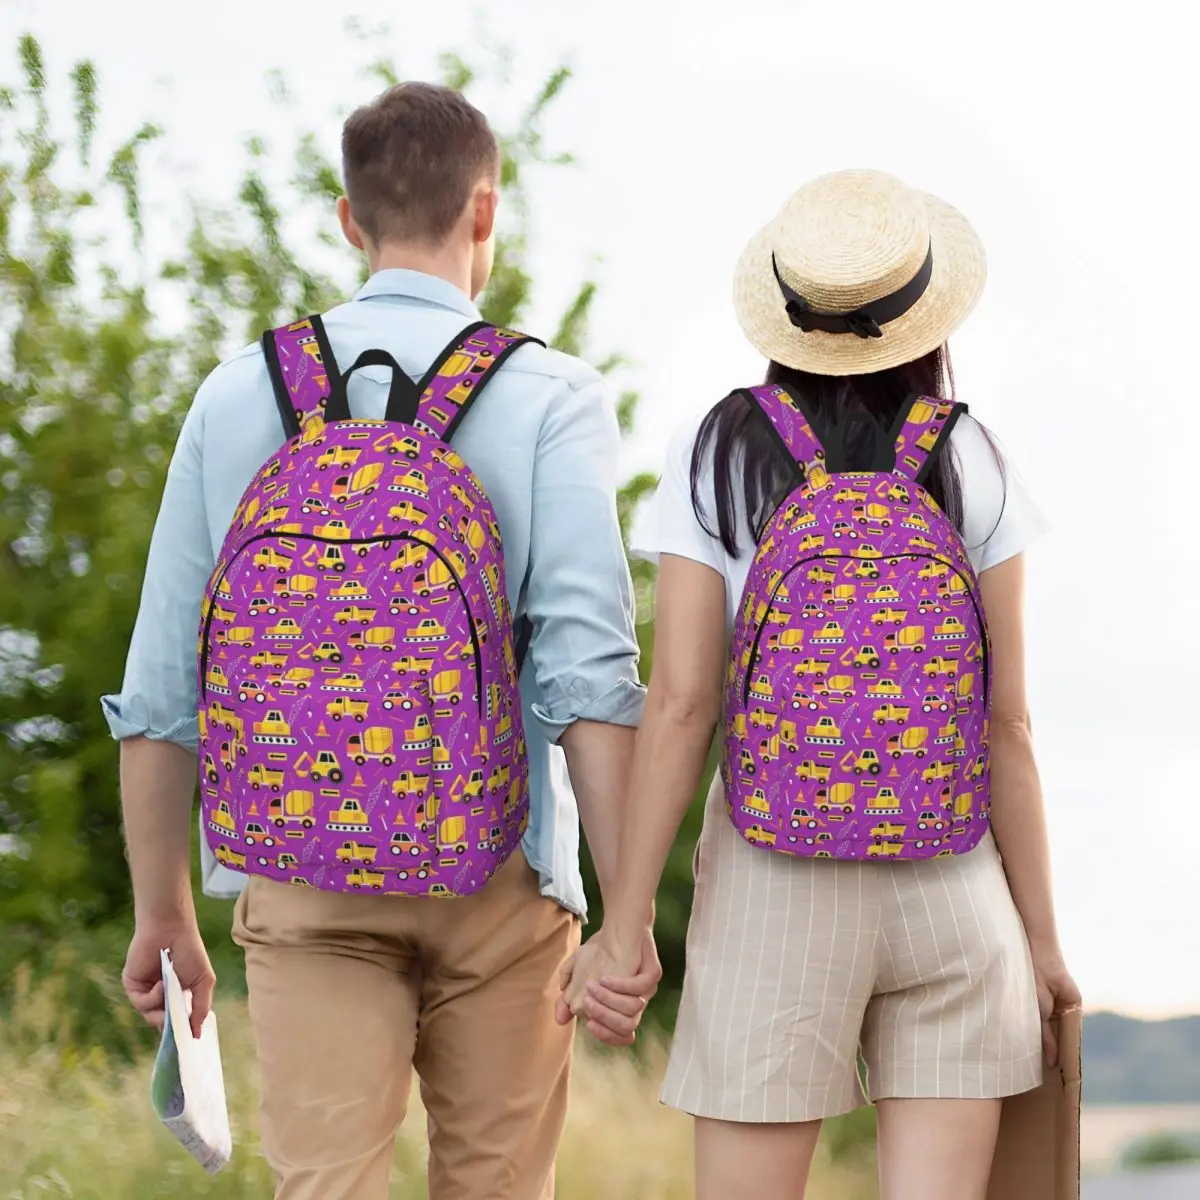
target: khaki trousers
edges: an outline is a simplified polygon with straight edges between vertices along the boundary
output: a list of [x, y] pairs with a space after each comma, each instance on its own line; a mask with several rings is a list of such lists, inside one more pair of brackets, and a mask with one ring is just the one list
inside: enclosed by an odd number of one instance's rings
[[253, 877], [235, 907], [234, 940], [245, 949], [250, 1006], [262, 1076], [261, 1141], [277, 1180], [276, 1200], [385, 1200], [397, 1130], [405, 1115], [415, 1066], [428, 1116], [430, 1200], [552, 1200], [556, 1151], [565, 1119], [573, 1029], [554, 1023], [557, 970], [579, 943], [579, 920], [539, 893], [534, 874], [519, 849], [481, 892], [467, 898], [438, 899], [329, 893]]

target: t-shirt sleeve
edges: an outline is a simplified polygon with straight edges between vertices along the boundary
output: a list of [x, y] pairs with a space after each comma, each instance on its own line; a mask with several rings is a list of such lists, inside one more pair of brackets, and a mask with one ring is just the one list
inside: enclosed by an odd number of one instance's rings
[[982, 572], [1024, 551], [1048, 530], [1049, 524], [1020, 475], [996, 439], [990, 435], [971, 416], [965, 416], [955, 426], [951, 443], [957, 459], [963, 495], [964, 537], [975, 571]]
[[[662, 473], [657, 490], [647, 503], [633, 532], [631, 551], [638, 557], [656, 563], [661, 554], [672, 554], [704, 564], [721, 573], [723, 569], [723, 550], [719, 539], [708, 532], [697, 517], [692, 500], [691, 477], [691, 461], [699, 424], [694, 421], [678, 431], [669, 443]], [[711, 464], [705, 463], [699, 480], [702, 505], [712, 506], [712, 481]], [[716, 529], [715, 521], [708, 521], [710, 528]]]

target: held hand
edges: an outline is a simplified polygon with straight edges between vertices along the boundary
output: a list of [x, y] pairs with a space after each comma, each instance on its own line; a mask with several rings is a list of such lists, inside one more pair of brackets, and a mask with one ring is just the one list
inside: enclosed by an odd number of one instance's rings
[[1046, 1061], [1051, 1066], [1056, 1065], [1058, 1060], [1057, 1038], [1049, 1019], [1081, 1005], [1082, 1000], [1080, 991], [1067, 969], [1059, 950], [1044, 953], [1034, 950], [1033, 959], [1039, 1009], [1042, 1025], [1043, 1045]]
[[184, 991], [191, 992], [190, 1022], [193, 1036], [198, 1038], [202, 1024], [212, 1005], [215, 975], [194, 920], [181, 926], [137, 926], [130, 944], [122, 977], [124, 989], [133, 1006], [151, 1026], [160, 1031], [164, 1023], [164, 991], [160, 952], [163, 948], [170, 950], [174, 969]]
[[656, 992], [662, 973], [652, 930], [646, 929], [637, 959], [609, 948], [602, 929], [565, 966], [559, 979], [564, 993], [557, 1003], [556, 1020], [565, 1025], [573, 1016], [585, 1018], [588, 1031], [599, 1041], [610, 1046], [627, 1046], [632, 1044], [647, 1004]]

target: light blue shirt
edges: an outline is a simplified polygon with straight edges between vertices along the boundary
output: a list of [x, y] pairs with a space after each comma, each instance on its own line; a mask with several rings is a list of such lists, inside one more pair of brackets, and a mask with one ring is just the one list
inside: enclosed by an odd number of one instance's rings
[[[521, 683], [530, 766], [531, 818], [522, 847], [547, 896], [584, 917], [585, 903], [578, 858], [578, 814], [558, 738], [577, 719], [633, 726], [639, 722], [645, 692], [638, 681], [632, 588], [614, 501], [620, 437], [611, 391], [596, 371], [573, 357], [528, 344], [507, 359], [454, 436], [454, 444], [480, 480], [496, 511], [503, 539], [510, 606], [532, 619], [533, 636]], [[261, 349], [255, 344], [222, 364], [202, 383], [183, 425], [173, 457], [149, 553], [143, 592], [121, 693], [102, 698], [113, 737], [148, 736], [195, 749], [198, 741], [196, 653], [202, 596], [241, 496], [263, 463], [285, 440]], [[375, 274], [355, 297], [324, 316], [333, 353], [343, 372], [367, 348], [387, 349], [410, 377], [420, 378], [441, 350], [480, 315], [470, 300], [447, 280], [391, 268]], [[383, 418], [390, 374], [384, 368], [363, 368], [349, 380], [349, 399], [355, 416]], [[232, 897], [244, 884], [244, 877], [216, 864], [201, 838], [206, 894]]]

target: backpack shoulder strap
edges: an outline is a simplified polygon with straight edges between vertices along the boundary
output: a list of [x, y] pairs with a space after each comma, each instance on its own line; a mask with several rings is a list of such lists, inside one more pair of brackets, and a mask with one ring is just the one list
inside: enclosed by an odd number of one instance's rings
[[894, 461], [879, 468], [885, 470], [890, 469], [918, 484], [923, 484], [941, 452], [948, 442], [952, 429], [962, 414], [968, 411], [967, 405], [962, 403], [912, 395], [902, 406], [888, 440]]
[[298, 321], [263, 333], [262, 346], [284, 430], [288, 439], [296, 437], [311, 420], [323, 420], [327, 402], [343, 385], [321, 317], [312, 314]]
[[469, 410], [476, 396], [493, 377], [506, 358], [522, 345], [531, 342], [545, 346], [540, 340], [521, 333], [481, 322], [468, 327], [442, 352], [417, 386], [420, 396], [414, 425], [448, 443]]
[[814, 466], [824, 466], [825, 450], [814, 431], [814, 421], [799, 399], [786, 387], [768, 384], [740, 390], [763, 419], [783, 451], [807, 478]]

